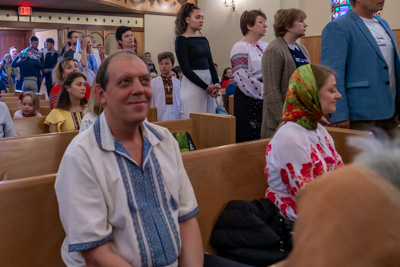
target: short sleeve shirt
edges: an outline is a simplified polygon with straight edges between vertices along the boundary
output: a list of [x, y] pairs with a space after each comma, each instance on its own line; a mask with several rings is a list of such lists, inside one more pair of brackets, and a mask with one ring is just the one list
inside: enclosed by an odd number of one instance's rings
[[62, 256], [66, 266], [86, 266], [81, 251], [97, 247], [109, 243], [112, 249], [133, 266], [177, 266], [180, 247], [179, 223], [193, 218], [198, 212], [197, 202], [191, 185], [183, 165], [177, 142], [168, 130], [162, 127], [144, 122], [140, 125], [144, 141], [142, 170], [136, 163], [118, 140], [113, 137], [103, 112], [90, 128], [77, 136], [68, 147], [61, 162], [56, 181], [55, 188], [59, 204], [60, 216], [66, 235], [62, 249]]
[[46, 118], [44, 123], [48, 125], [53, 124], [57, 125], [57, 128], [58, 132], [62, 132], [79, 130], [83, 114], [82, 112], [70, 112], [66, 110], [56, 108], [52, 110]]

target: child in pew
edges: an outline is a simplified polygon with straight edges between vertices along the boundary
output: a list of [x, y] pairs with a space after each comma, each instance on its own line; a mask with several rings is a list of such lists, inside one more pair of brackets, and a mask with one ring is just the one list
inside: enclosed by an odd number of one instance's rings
[[181, 105], [180, 88], [180, 83], [179, 79], [172, 77], [172, 69], [174, 65], [175, 61], [174, 55], [170, 52], [163, 52], [158, 55], [158, 62], [161, 75], [151, 80], [152, 92], [153, 90], [152, 106], [155, 106], [157, 109], [157, 121], [175, 120], [183, 118], [183, 110]]
[[40, 103], [39, 99], [36, 94], [37, 93], [31, 92], [24, 92], [19, 95], [20, 102], [21, 106], [21, 109], [16, 111], [14, 114], [14, 118], [37, 117], [41, 117], [42, 115], [39, 111]]
[[81, 126], [79, 131], [80, 133], [89, 128], [96, 120], [100, 114], [104, 111], [104, 107], [95, 96], [94, 89], [96, 85], [96, 82], [94, 82], [88, 103], [86, 110], [84, 112], [85, 114], [81, 122]]
[[336, 101], [341, 98], [341, 94], [337, 91], [334, 72], [328, 68], [320, 65], [312, 65], [308, 64], [300, 67], [294, 72], [290, 79], [283, 110], [283, 119], [284, 123], [276, 132], [267, 148], [266, 157], [265, 173], [269, 187], [266, 192], [266, 197], [277, 206], [282, 216], [287, 220], [295, 221], [297, 217], [296, 196], [304, 187], [326, 172], [333, 170], [343, 165], [342, 159], [336, 150], [333, 139], [325, 128], [319, 122], [324, 115], [336, 111]]
[[85, 75], [79, 72], [71, 72], [65, 79], [61, 86], [61, 91], [56, 108], [52, 110], [45, 120], [45, 124], [49, 125], [49, 132], [62, 132], [79, 130], [81, 122], [83, 116], [83, 112], [87, 103], [85, 96], [86, 88], [86, 79]]

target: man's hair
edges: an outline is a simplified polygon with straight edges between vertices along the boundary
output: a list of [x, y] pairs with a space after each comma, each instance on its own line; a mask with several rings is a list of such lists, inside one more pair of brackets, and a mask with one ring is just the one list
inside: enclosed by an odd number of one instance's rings
[[10, 51], [15, 48], [16, 49], [18, 48], [16, 46], [12, 46], [9, 48], [9, 52]]
[[150, 52], [146, 52], [143, 54], [147, 55], [147, 54], [151, 55], [151, 53]]
[[247, 11], [247, 10], [243, 12], [240, 18], [240, 26], [243, 36], [245, 36], [248, 32], [249, 31], [248, 26], [253, 27], [255, 24], [257, 16], [261, 16], [262, 17], [266, 20], [267, 19], [265, 13], [264, 13], [260, 10], [255, 10]]
[[34, 35], [30, 37], [29, 40], [30, 43], [33, 42], [39, 41], [39, 39], [35, 36]]
[[[67, 110], [71, 107], [71, 103], [69, 94], [67, 90], [67, 86], [71, 86], [71, 85], [76, 78], [82, 77], [86, 82], [86, 76], [83, 74], [79, 72], [72, 72], [67, 75], [67, 76], [61, 85], [61, 89], [58, 101], [56, 107], [57, 108]], [[80, 101], [80, 105], [84, 106], [83, 105], [87, 104], [87, 100], [84, 96]]]
[[117, 41], [122, 40], [122, 36], [125, 32], [130, 31], [131, 31], [133, 30], [129, 27], [123, 26], [118, 27], [116, 30], [116, 34], [115, 32], [116, 39]]
[[213, 63], [214, 65], [214, 66], [218, 67], [218, 64], [217, 63]]
[[293, 26], [293, 24], [296, 20], [303, 19], [303, 20], [307, 17], [305, 12], [303, 10], [294, 8], [289, 8], [291, 9], [280, 9], [275, 13], [274, 17], [274, 21], [273, 25], [274, 31], [276, 37], [282, 37], [286, 34], [288, 30], [287, 29]]
[[350, 0], [350, 4], [353, 8], [355, 6], [356, 2], [356, 0]]
[[46, 41], [46, 43], [50, 43], [54, 45], [54, 43], [55, 43], [53, 38], [47, 38]]
[[146, 66], [146, 60], [142, 57], [137, 55], [134, 51], [130, 50], [120, 50], [116, 52], [115, 52], [110, 55], [103, 61], [98, 70], [95, 79], [96, 83], [101, 86], [104, 91], [106, 91], [107, 86], [109, 79], [108, 70], [108, 66], [111, 60], [115, 57], [121, 54], [124, 54], [133, 55], [137, 57], [142, 60], [142, 61]]
[[67, 39], [71, 39], [73, 34], [78, 32], [76, 31], [69, 31], [67, 35]]
[[174, 53], [168, 52], [163, 52], [159, 54], [158, 55], [158, 62], [159, 64], [162, 60], [170, 58], [171, 62], [173, 66], [175, 62], [175, 58], [173, 54]]

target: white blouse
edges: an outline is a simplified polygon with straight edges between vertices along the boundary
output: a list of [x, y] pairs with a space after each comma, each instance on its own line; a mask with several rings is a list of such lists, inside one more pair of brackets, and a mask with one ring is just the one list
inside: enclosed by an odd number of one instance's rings
[[264, 52], [268, 45], [267, 43], [262, 41], [258, 41], [257, 44], [252, 44], [243, 41], [239, 41], [232, 46], [231, 54], [230, 58], [235, 82], [236, 82], [239, 89], [247, 96], [253, 98], [262, 100], [263, 98], [262, 66], [262, 57]]
[[265, 172], [269, 187], [266, 192], [266, 198], [270, 199], [278, 208], [282, 216], [293, 221], [297, 218], [296, 203], [295, 197], [301, 189], [314, 180], [325, 173], [343, 165], [342, 159], [335, 148], [333, 139], [324, 127], [320, 123], [315, 131], [306, 129], [300, 125], [294, 122], [288, 122], [280, 128], [267, 146]]

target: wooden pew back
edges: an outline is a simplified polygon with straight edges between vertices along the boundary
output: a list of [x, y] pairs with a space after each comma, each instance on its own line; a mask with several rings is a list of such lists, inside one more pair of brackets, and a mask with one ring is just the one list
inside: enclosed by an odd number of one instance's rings
[[25, 137], [16, 137], [0, 140], [0, 155], [2, 155], [0, 162], [0, 180], [9, 180], [46, 174], [55, 173], [58, 171], [58, 166], [67, 147], [71, 141], [78, 133], [77, 131], [72, 131], [74, 132], [51, 133]]
[[62, 261], [61, 256], [61, 245], [65, 236], [59, 217], [57, 201], [54, 188], [55, 174], [39, 177], [35, 177], [12, 181], [0, 182], [0, 189], [0, 225], [1, 229], [0, 234], [0, 266], [12, 266], [16, 267], [29, 266], [65, 266]]
[[49, 133], [49, 126], [45, 124], [44, 123], [46, 117], [44, 116], [40, 116], [42, 117], [35, 117], [23, 118], [13, 119], [13, 123], [17, 136], [21, 137], [22, 136], [36, 135], [38, 134]]
[[184, 132], [186, 131], [190, 134], [197, 149], [201, 149], [219, 146], [228, 144], [232, 144], [236, 142], [235, 117], [227, 115], [223, 115], [206, 113], [191, 113], [189, 119], [170, 121], [156, 122], [155, 124], [168, 128], [172, 133], [177, 132]]
[[332, 137], [335, 143], [335, 147], [338, 152], [341, 156], [344, 163], [347, 164], [351, 163], [356, 155], [360, 152], [356, 149], [348, 145], [348, 143], [347, 138], [351, 136], [362, 136], [370, 138], [374, 137], [373, 136], [373, 134], [369, 132], [365, 131], [355, 130], [349, 129], [345, 129], [330, 127], [326, 127], [329, 133]]
[[199, 223], [202, 236], [204, 251], [213, 254], [213, 250], [209, 243], [210, 237], [215, 223], [218, 217], [226, 205], [231, 200], [250, 200], [263, 198], [268, 185], [264, 173], [266, 147], [271, 139], [262, 139], [260, 140], [235, 144], [195, 151], [182, 153], [183, 162], [195, 192], [200, 211], [197, 217]]
[[[56, 174], [52, 174], [0, 183], [0, 213], [4, 215], [0, 217], [0, 266], [64, 266], [61, 259], [60, 250], [65, 235], [59, 217], [57, 200], [55, 194], [54, 185]], [[205, 252], [213, 252], [209, 244], [209, 240], [214, 223], [228, 201], [236, 199], [250, 200], [263, 197], [267, 186], [263, 171], [265, 150], [269, 139], [255, 141], [183, 153], [183, 162], [195, 191], [200, 210], [198, 218], [204, 244]]]

